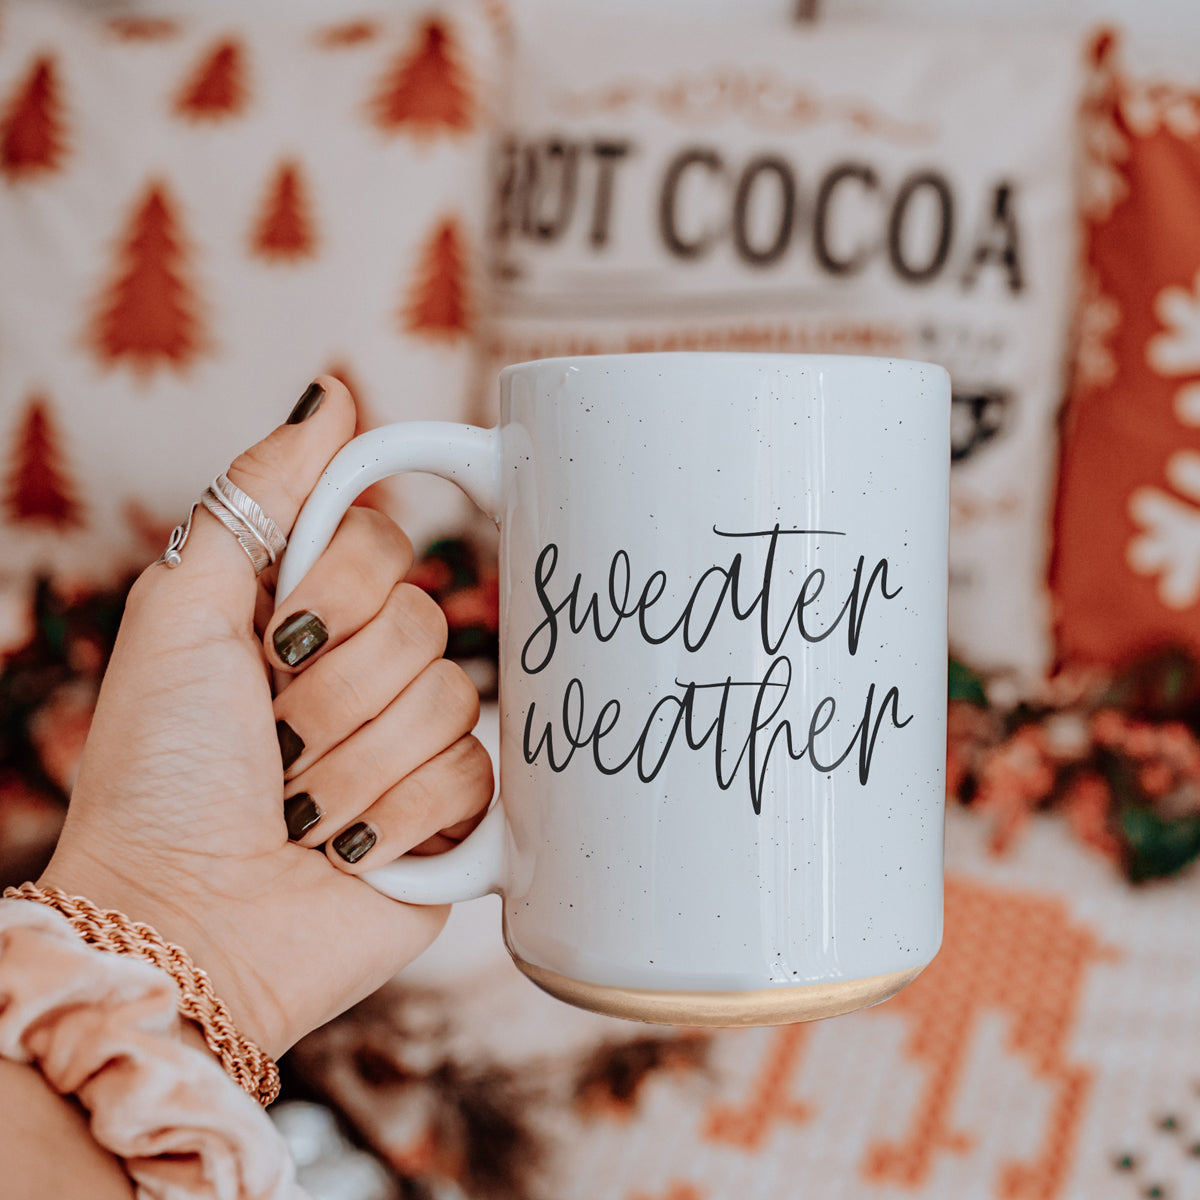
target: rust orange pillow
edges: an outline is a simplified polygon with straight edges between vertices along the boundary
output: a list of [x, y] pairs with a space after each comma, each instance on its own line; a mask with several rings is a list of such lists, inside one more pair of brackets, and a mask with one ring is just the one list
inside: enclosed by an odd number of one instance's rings
[[1163, 644], [1182, 644], [1200, 653], [1200, 88], [1129, 76], [1119, 65], [1119, 46], [1106, 34], [1096, 42], [1097, 83], [1091, 105], [1086, 272], [1075, 377], [1064, 434], [1052, 571], [1058, 650], [1062, 662], [1116, 664]]

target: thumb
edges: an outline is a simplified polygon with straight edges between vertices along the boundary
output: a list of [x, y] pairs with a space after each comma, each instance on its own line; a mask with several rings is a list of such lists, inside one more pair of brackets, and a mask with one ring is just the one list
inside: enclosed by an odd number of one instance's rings
[[[304, 502], [330, 460], [354, 434], [356, 419], [355, 404], [346, 386], [332, 376], [321, 375], [307, 388], [284, 423], [236, 458], [225, 473], [233, 484], [249, 496], [288, 536]], [[176, 585], [200, 588], [241, 629], [250, 623], [260, 587], [249, 556], [236, 539], [207, 509], [198, 505], [177, 569], [150, 568], [176, 577]]]

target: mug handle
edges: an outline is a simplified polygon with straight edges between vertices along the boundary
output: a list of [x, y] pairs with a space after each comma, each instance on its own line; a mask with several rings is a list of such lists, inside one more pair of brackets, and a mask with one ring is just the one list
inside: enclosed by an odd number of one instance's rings
[[[300, 512], [280, 563], [275, 605], [286, 599], [328, 545], [346, 511], [362, 491], [385, 478], [408, 470], [436, 474], [458, 485], [481, 510], [498, 523], [500, 458], [499, 428], [487, 430], [469, 425], [444, 422], [401, 422], [369, 431], [346, 444], [330, 462]], [[479, 826], [455, 848], [437, 855], [407, 856], [361, 876], [373, 887], [392, 898], [409, 903], [433, 905], [471, 899], [502, 890], [508, 852], [508, 826], [498, 797]], [[290, 676], [276, 672], [276, 690], [282, 690]]]

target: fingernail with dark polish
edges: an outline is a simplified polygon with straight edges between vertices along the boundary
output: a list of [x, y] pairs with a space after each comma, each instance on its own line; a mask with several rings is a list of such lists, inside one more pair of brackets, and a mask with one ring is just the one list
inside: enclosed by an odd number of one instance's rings
[[323, 646], [329, 637], [327, 628], [318, 616], [311, 612], [303, 611], [292, 614], [279, 625], [273, 635], [273, 644], [280, 659], [289, 666], [297, 666]]
[[304, 748], [304, 742], [286, 721], [278, 720], [275, 725], [282, 756], [283, 768], [285, 772], [297, 760]]
[[377, 833], [365, 823], [359, 822], [342, 832], [333, 842], [334, 849], [345, 861], [352, 864], [357, 862], [370, 850], [377, 840]]
[[293, 409], [286, 422], [288, 424], [298, 424], [305, 420], [317, 411], [326, 393], [323, 387], [314, 381], [306, 390]]
[[300, 792], [284, 800], [284, 812], [289, 840], [297, 841], [320, 820], [323, 812], [307, 792]]

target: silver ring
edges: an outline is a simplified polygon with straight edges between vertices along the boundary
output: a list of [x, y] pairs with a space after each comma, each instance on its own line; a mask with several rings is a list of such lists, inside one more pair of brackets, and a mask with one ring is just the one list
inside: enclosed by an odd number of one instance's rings
[[192, 520], [199, 501], [192, 504], [186, 519], [174, 528], [169, 538], [167, 546], [161, 556], [155, 561], [155, 565], [161, 564], [171, 569], [178, 567], [182, 561], [181, 553], [189, 534]]
[[248, 495], [231, 482], [225, 474], [220, 474], [210, 486], [217, 490], [226, 504], [237, 511], [264, 545], [272, 563], [286, 550], [287, 539], [273, 519]]
[[252, 498], [238, 488], [222, 473], [217, 476], [201, 497], [201, 503], [235, 536], [250, 560], [256, 576], [276, 561], [286, 548], [286, 538], [277, 525]]
[[235, 536], [250, 560], [257, 577], [286, 550], [286, 538], [278, 526], [253, 499], [234, 485], [224, 473], [217, 476], [190, 510], [187, 519], [174, 528], [163, 554], [155, 561], [172, 569], [182, 563], [182, 551], [190, 533], [191, 525], [197, 505], [201, 504], [211, 513]]

